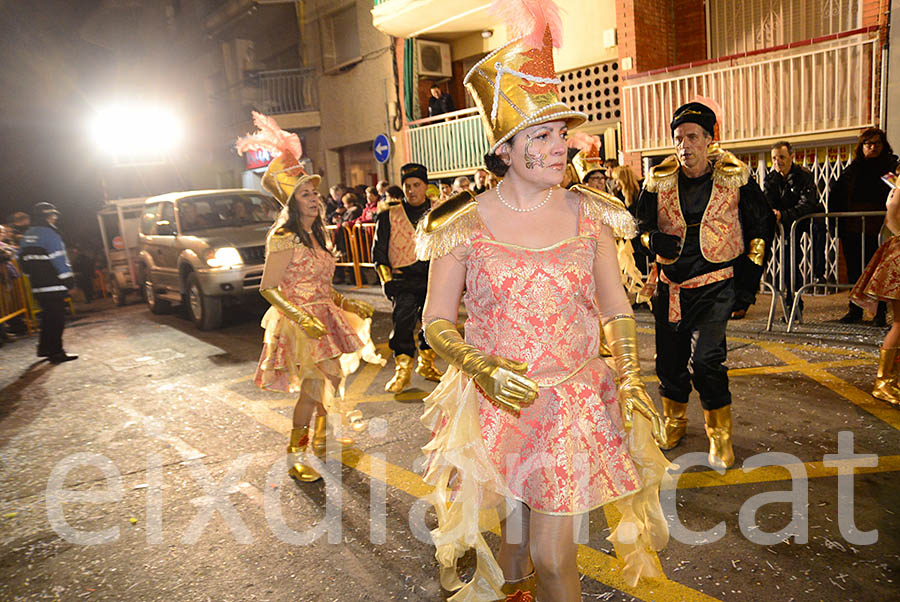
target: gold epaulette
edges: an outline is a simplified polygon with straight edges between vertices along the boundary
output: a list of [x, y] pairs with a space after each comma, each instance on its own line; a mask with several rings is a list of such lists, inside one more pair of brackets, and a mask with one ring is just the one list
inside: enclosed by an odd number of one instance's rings
[[715, 164], [713, 177], [716, 182], [726, 186], [738, 188], [748, 183], [750, 172], [749, 167], [730, 152], [722, 150]]
[[579, 184], [571, 187], [570, 190], [580, 193], [584, 198], [584, 204], [585, 212], [592, 220], [601, 222], [610, 227], [616, 238], [631, 239], [637, 235], [637, 229], [633, 217], [628, 211], [622, 201], [613, 195], [584, 185]]
[[659, 164], [650, 169], [649, 173], [644, 183], [644, 188], [650, 192], [658, 192], [661, 187], [666, 188], [677, 184], [677, 176], [680, 166], [675, 155], [671, 155], [664, 160]]
[[390, 200], [382, 200], [377, 205], [377, 213], [379, 214], [389, 210], [394, 207], [402, 205], [402, 201]]
[[468, 191], [462, 191], [429, 212], [418, 224], [416, 236], [416, 253], [419, 260], [426, 261], [440, 257], [449, 253], [456, 247], [466, 242], [473, 231], [480, 223], [476, 212], [477, 202], [474, 194]]
[[266, 241], [266, 253], [291, 249], [298, 246], [300, 243], [295, 233], [287, 229], [282, 227], [269, 234]]

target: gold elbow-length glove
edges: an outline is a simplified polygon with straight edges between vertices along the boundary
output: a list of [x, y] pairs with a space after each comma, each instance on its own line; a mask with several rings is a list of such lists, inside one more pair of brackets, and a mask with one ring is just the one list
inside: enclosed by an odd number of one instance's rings
[[426, 339], [436, 353], [474, 380], [486, 397], [501, 407], [518, 415], [522, 407], [532, 404], [538, 393], [538, 384], [525, 375], [528, 367], [527, 363], [499, 357], [485, 353], [465, 342], [453, 323], [443, 318], [430, 322], [425, 329]]
[[374, 307], [368, 303], [363, 301], [345, 297], [343, 294], [336, 290], [332, 289], [332, 300], [341, 310], [353, 313], [363, 319], [371, 318], [374, 313]]
[[616, 316], [603, 326], [604, 333], [613, 355], [618, 375], [618, 386], [625, 425], [629, 430], [632, 426], [633, 412], [638, 412], [649, 420], [654, 438], [657, 442], [662, 443], [662, 420], [646, 390], [640, 376], [640, 367], [637, 349], [636, 323], [631, 315]]
[[278, 288], [269, 288], [260, 291], [261, 295], [272, 305], [282, 312], [287, 317], [300, 325], [308, 336], [312, 338], [320, 338], [325, 335], [327, 331], [323, 323], [317, 318], [305, 312], [286, 299]]

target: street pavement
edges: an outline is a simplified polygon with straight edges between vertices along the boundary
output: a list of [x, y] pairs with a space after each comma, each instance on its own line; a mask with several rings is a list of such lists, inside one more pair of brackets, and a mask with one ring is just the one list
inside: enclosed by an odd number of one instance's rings
[[[300, 486], [286, 477], [283, 461], [294, 397], [256, 389], [251, 380], [260, 349], [262, 306], [232, 311], [221, 331], [199, 332], [181, 311], [155, 317], [140, 303], [119, 308], [104, 300], [79, 307], [65, 334], [66, 349], [81, 358], [59, 366], [37, 361], [34, 336], [0, 347], [0, 600], [105, 600], [432, 601], [445, 599], [427, 532], [435, 523], [422, 498], [430, 491], [417, 472], [430, 434], [419, 422], [423, 398], [435, 386], [414, 375], [411, 389], [396, 398], [383, 391], [394, 366], [366, 366], [348, 381], [347, 398], [356, 401], [370, 424], [353, 449], [330, 451], [325, 481]], [[705, 456], [707, 446], [699, 400], [692, 396], [685, 442], [666, 455], [685, 472], [663, 492], [674, 537], [657, 558], [666, 578], [627, 586], [607, 536], [619, 517], [609, 508], [591, 512], [578, 546], [584, 600], [707, 601], [897, 600], [900, 565], [900, 411], [870, 397], [882, 327], [838, 325], [833, 321], [847, 310], [845, 295], [808, 298], [803, 323], [790, 335], [777, 320], [771, 333], [764, 330], [769, 298], [763, 294], [746, 318], [729, 326], [728, 357], [734, 402], [736, 466], [722, 475], [691, 463], [690, 452]], [[652, 317], [638, 311], [640, 352], [647, 388], [657, 401]], [[390, 308], [377, 288], [341, 289], [376, 304], [373, 337], [386, 358]], [[486, 520], [487, 541], [496, 547], [496, 524]], [[471, 552], [459, 563], [463, 574], [474, 568]]]

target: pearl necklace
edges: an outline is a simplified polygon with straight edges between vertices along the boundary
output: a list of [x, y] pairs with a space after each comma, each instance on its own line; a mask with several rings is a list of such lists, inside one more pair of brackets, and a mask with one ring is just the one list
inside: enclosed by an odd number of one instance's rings
[[514, 211], [522, 213], [535, 211], [547, 203], [551, 197], [553, 190], [552, 186], [548, 191], [546, 198], [538, 204], [530, 208], [526, 209], [519, 208], [507, 202], [502, 195], [500, 188], [501, 188], [503, 182], [501, 181], [496, 188], [497, 195], [502, 204]]

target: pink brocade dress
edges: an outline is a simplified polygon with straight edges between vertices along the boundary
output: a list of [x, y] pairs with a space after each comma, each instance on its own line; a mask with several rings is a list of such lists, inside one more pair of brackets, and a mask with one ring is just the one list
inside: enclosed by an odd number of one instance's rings
[[895, 235], [881, 245], [867, 265], [863, 273], [854, 286], [850, 294], [850, 300], [861, 307], [875, 313], [878, 301], [889, 301], [900, 300], [900, 235]]
[[315, 250], [298, 243], [292, 250], [292, 257], [279, 285], [280, 292], [294, 305], [319, 319], [328, 332], [318, 339], [308, 337], [302, 327], [273, 306], [268, 309], [260, 324], [265, 330], [263, 347], [253, 383], [264, 389], [286, 392], [298, 392], [304, 378], [339, 380], [357, 368], [361, 358], [372, 363], [384, 363], [376, 353], [369, 337], [370, 320], [363, 320], [354, 314], [343, 311], [331, 300], [332, 287], [331, 283], [335, 268], [335, 259], [331, 254], [320, 249]]
[[486, 230], [484, 237], [474, 241], [467, 259], [467, 292], [464, 299], [468, 317], [465, 330], [467, 342], [492, 355], [528, 362], [528, 376], [538, 383], [541, 391], [533, 404], [523, 410], [518, 418], [480, 395], [479, 410], [483, 440], [494, 465], [504, 477], [512, 496], [526, 503], [533, 511], [555, 514], [579, 514], [641, 488], [628, 452], [613, 373], [598, 355], [600, 340], [600, 317], [595, 306], [592, 268], [595, 249], [594, 239], [584, 235], [570, 239], [543, 250], [531, 250], [494, 241]]
[[[613, 373], [599, 355], [601, 323], [595, 299], [594, 261], [607, 220], [614, 222], [616, 218], [585, 199], [579, 215], [579, 235], [543, 249], [530, 249], [495, 241], [473, 207], [448, 225], [443, 240], [420, 232], [416, 253], [433, 258], [449, 253], [466, 264], [466, 341], [487, 353], [528, 363], [527, 375], [539, 384], [539, 396], [517, 416], [489, 401], [470, 378], [451, 365], [432, 394], [427, 397], [422, 421], [432, 432], [432, 438], [423, 449], [427, 456], [424, 479], [435, 488], [429, 496], [437, 514], [439, 527], [432, 531], [443, 589], [457, 592], [450, 600], [498, 600], [504, 577], [481, 533], [478, 518], [485, 509], [496, 508], [502, 513], [504, 497], [522, 501], [534, 512], [558, 515], [580, 514], [612, 501], [621, 517], [608, 538], [614, 545], [626, 582], [633, 586], [640, 577], [660, 576], [657, 562], [647, 551], [663, 549], [668, 539], [668, 527], [659, 502], [659, 487], [669, 465], [652, 438], [650, 422], [635, 412], [633, 429], [625, 431]], [[456, 561], [469, 548], [475, 548], [478, 561], [472, 580], [463, 584], [456, 572]], [[604, 232], [606, 252], [617, 252], [608, 232]]]

